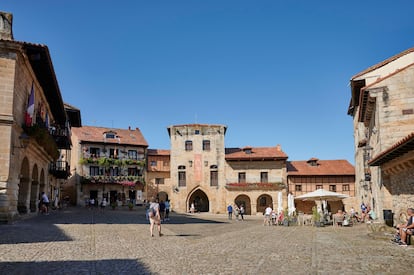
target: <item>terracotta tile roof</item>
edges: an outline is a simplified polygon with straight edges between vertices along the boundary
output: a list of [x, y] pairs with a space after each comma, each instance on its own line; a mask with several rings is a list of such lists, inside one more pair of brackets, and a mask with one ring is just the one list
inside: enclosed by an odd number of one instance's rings
[[[139, 128], [133, 129], [120, 129], [100, 127], [88, 126], [83, 126], [81, 127], [72, 128], [72, 134], [76, 135], [80, 141], [89, 142], [101, 143], [114, 144], [121, 144], [128, 145], [143, 146], [147, 148], [148, 144], [141, 132]], [[104, 133], [112, 132], [116, 134], [117, 138], [105, 138]]]
[[397, 142], [388, 149], [382, 152], [378, 155], [371, 159], [368, 164], [371, 166], [378, 166], [388, 162], [398, 157], [399, 157], [408, 152], [414, 150], [414, 132], [413, 132], [407, 136], [399, 141]]
[[353, 165], [346, 160], [318, 160], [316, 161], [317, 165], [313, 166], [309, 163], [316, 160], [312, 158], [311, 160], [305, 161], [291, 161], [287, 162], [287, 170], [288, 176], [305, 175], [355, 175], [355, 169]]
[[386, 65], [399, 58], [412, 52], [414, 52], [414, 47], [413, 47], [391, 57], [381, 62], [376, 64], [357, 74], [352, 77], [351, 80], [353, 80], [365, 74], [373, 71]]
[[160, 155], [169, 156], [170, 154], [170, 150], [162, 149], [148, 149], [147, 151], [147, 155], [150, 156], [155, 156]]
[[[268, 160], [283, 159], [287, 159], [288, 157], [281, 149], [279, 145], [275, 147], [253, 147], [247, 146], [243, 148], [225, 148], [225, 159], [228, 160]], [[250, 151], [251, 153], [247, 152]]]

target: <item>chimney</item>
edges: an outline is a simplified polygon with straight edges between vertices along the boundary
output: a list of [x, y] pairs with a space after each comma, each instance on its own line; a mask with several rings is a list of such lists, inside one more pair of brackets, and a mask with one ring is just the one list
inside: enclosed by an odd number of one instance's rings
[[8, 13], [0, 11], [0, 39], [7, 40], [14, 40], [12, 30], [12, 23], [13, 15], [10, 13]]

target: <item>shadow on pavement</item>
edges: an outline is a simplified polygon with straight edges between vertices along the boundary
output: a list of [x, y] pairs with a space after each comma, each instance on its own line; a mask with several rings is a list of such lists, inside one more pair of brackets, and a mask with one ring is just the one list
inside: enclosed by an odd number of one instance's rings
[[114, 260], [83, 261], [59, 261], [29, 262], [0, 262], [0, 269], [3, 274], [151, 274], [150, 270], [144, 265], [137, 260], [123, 259], [118, 259]]
[[[72, 239], [65, 234], [57, 225], [68, 224], [83, 224], [87, 225], [94, 224], [150, 224], [145, 215], [145, 209], [135, 209], [132, 211], [121, 209], [112, 210], [108, 209], [102, 211], [98, 209], [91, 210], [79, 207], [66, 208], [68, 209], [52, 211], [50, 215], [37, 215], [27, 216], [19, 220], [12, 224], [0, 225], [0, 244], [8, 244], [27, 243], [44, 242], [71, 241]], [[195, 217], [195, 215], [191, 215], [171, 213], [170, 218], [165, 224], [177, 225], [184, 224], [225, 224], [228, 222], [223, 222], [203, 217]]]

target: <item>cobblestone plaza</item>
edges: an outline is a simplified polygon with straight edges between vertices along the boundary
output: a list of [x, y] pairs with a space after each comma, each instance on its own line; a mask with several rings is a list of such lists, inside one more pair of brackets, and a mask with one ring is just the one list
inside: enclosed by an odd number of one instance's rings
[[225, 215], [200, 214], [186, 215], [172, 214], [170, 221], [162, 225], [163, 236], [150, 238], [149, 225], [145, 218], [144, 208], [105, 210], [70, 207], [63, 210], [52, 211], [51, 215], [38, 215], [23, 219], [8, 225], [0, 225], [0, 274], [7, 274], [412, 274], [413, 247], [400, 247], [391, 243], [388, 238], [374, 238], [368, 235], [367, 227], [363, 224], [344, 228], [329, 227], [319, 228], [307, 226], [263, 226], [261, 216], [246, 216], [244, 221], [228, 220]]

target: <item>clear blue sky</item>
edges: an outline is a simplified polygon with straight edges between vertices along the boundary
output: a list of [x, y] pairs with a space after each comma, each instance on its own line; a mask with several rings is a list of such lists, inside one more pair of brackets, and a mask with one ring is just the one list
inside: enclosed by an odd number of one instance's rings
[[400, 1], [306, 1], [180, 0], [145, 1], [133, 0], [116, 1], [94, 0], [0, 0], [0, 10], [14, 13], [14, 40], [45, 44], [49, 48], [63, 99], [81, 110], [83, 124], [118, 128], [139, 127], [147, 140], [150, 148], [169, 149], [168, 125], [198, 123], [227, 125], [226, 147], [261, 146], [274, 146], [280, 144], [291, 160], [306, 160], [312, 157], [323, 159], [346, 159], [354, 164], [353, 131], [352, 118], [346, 114], [350, 99], [349, 79], [355, 74], [398, 53], [414, 46], [414, 0]]

